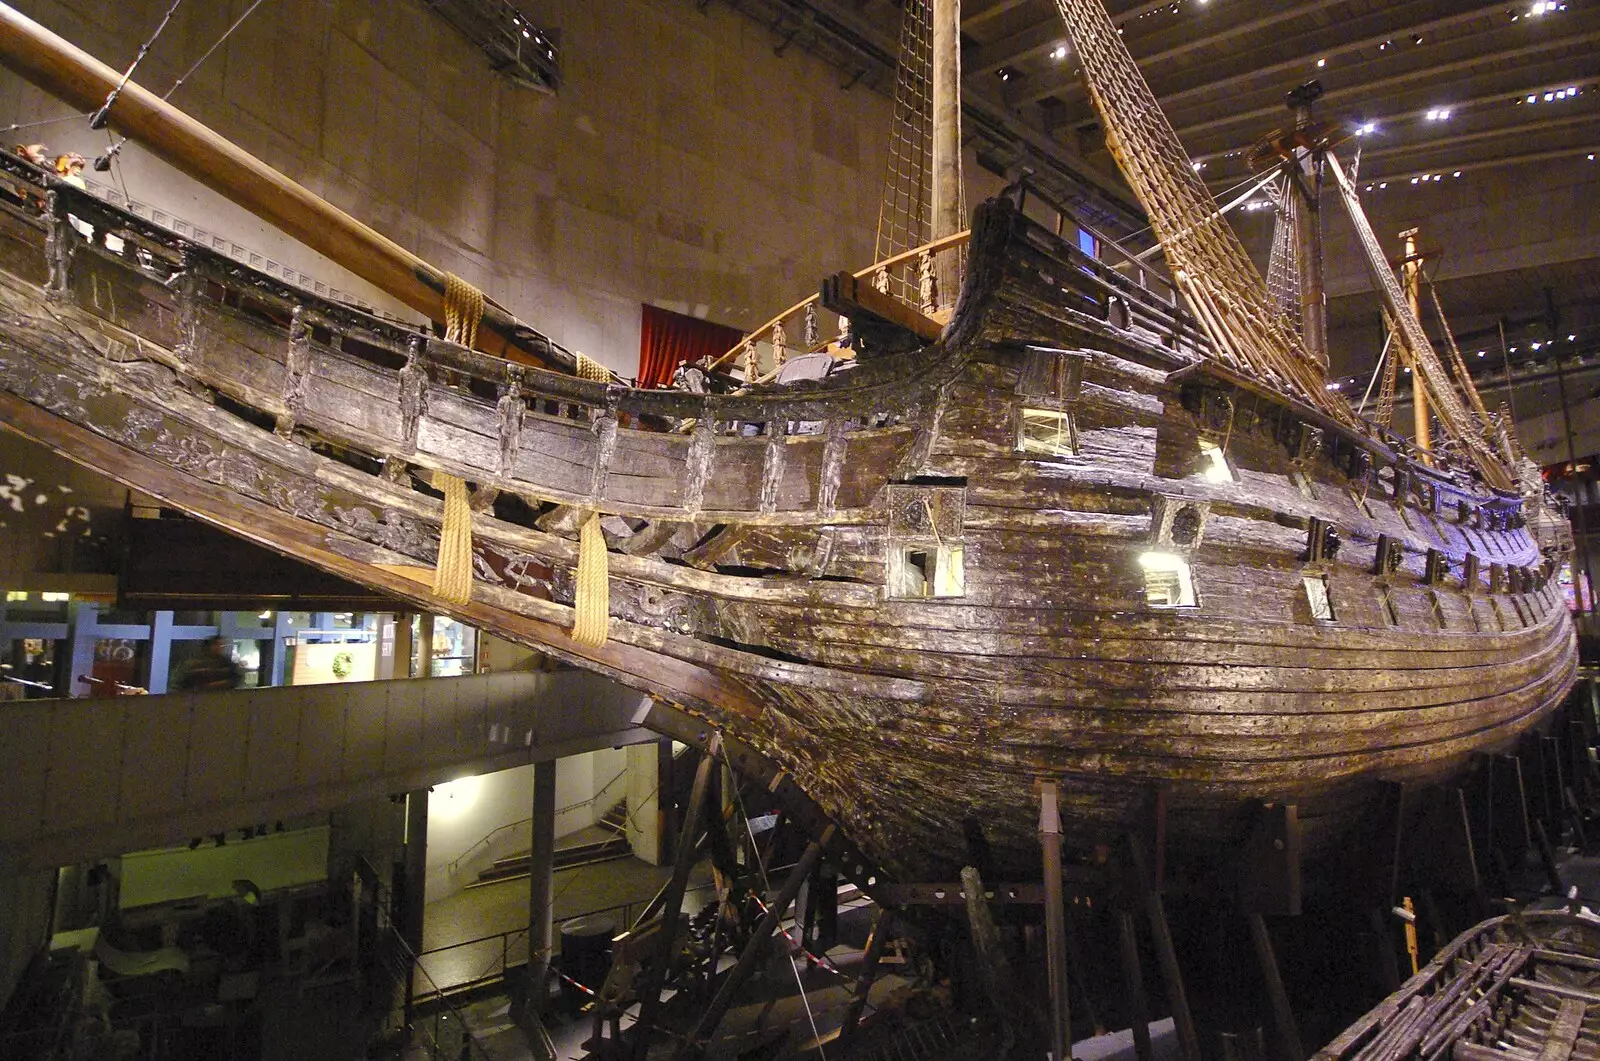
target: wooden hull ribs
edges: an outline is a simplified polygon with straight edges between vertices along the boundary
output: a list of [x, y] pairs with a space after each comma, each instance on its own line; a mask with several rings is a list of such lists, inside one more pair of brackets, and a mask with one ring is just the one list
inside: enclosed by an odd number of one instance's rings
[[1406, 1061], [1448, 1057], [1458, 1061], [1566, 1061], [1573, 1058], [1593, 1058], [1600, 1049], [1600, 1029], [1592, 1013], [1600, 998], [1594, 986], [1600, 974], [1600, 922], [1586, 910], [1581, 913], [1542, 911], [1491, 919], [1461, 934], [1404, 985], [1312, 1057], [1316, 1061]]
[[[1443, 780], [1476, 752], [1507, 747], [1563, 697], [1576, 667], [1572, 627], [1514, 497], [1432, 471], [1253, 383], [1204, 366], [1182, 313], [996, 200], [978, 209], [961, 300], [941, 340], [910, 352], [871, 355], [826, 379], [723, 396], [635, 390], [500, 361], [294, 290], [70, 188], [55, 187], [42, 214], [29, 170], [4, 162], [13, 193], [0, 212], [0, 415], [8, 426], [193, 515], [287, 553], [654, 692], [772, 762], [833, 819], [870, 864], [901, 880], [952, 880], [981, 831], [1001, 873], [1037, 872], [1037, 781], [1058, 782], [1069, 844], [1110, 842], [1160, 790], [1173, 854], [1238, 838], [1256, 801], [1296, 800], [1311, 851], [1343, 838], [1381, 780]], [[449, 606], [430, 592], [442, 518], [439, 474], [471, 485], [474, 581], [470, 603]], [[593, 649], [571, 639], [579, 525], [597, 510], [609, 549], [610, 639]]]

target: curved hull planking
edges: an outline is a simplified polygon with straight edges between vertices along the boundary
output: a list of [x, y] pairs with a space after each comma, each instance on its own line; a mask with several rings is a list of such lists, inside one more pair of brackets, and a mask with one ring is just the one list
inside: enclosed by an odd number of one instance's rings
[[[1036, 780], [1057, 779], [1070, 838], [1085, 847], [1114, 838], [1159, 788], [1175, 853], [1240, 836], [1255, 801], [1296, 800], [1312, 851], [1345, 837], [1381, 780], [1440, 781], [1460, 771], [1473, 753], [1506, 748], [1564, 696], [1577, 664], [1572, 627], [1514, 499], [1418, 466], [1250, 383], [1203, 370], [1180, 324], [1000, 202], [979, 209], [967, 286], [943, 340], [916, 354], [884, 355], [820, 382], [731, 397], [633, 391], [502, 363], [329, 304], [210, 255], [127, 215], [63, 190], [68, 208], [47, 222], [23, 203], [0, 211], [0, 414], [8, 425], [185, 511], [310, 562], [655, 692], [730, 733], [787, 772], [877, 867], [904, 880], [950, 879], [968, 856], [968, 833], [981, 830], [1004, 873], [1032, 873], [1037, 857]], [[450, 607], [429, 593], [442, 507], [424, 481], [440, 471], [474, 484], [475, 587], [471, 603]], [[570, 640], [578, 513], [605, 512], [613, 617], [609, 642], [596, 650]]]

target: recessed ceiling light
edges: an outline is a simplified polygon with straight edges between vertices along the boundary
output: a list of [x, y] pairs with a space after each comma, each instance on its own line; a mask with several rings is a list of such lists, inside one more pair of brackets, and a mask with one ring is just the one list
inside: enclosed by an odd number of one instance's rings
[[1051, 58], [1059, 61], [1065, 58], [1069, 52], [1066, 44], [1059, 44], [1051, 53]]
[[1322, 68], [1326, 66], [1326, 58], [1318, 58], [1316, 65], [1318, 68]]

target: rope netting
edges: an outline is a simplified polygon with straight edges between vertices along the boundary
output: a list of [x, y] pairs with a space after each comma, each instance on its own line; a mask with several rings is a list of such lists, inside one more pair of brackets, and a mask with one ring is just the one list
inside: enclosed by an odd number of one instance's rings
[[1279, 312], [1261, 276], [1195, 170], [1100, 0], [1056, 0], [1057, 7], [1083, 65], [1090, 98], [1105, 127], [1107, 146], [1149, 216], [1180, 287], [1212, 343], [1212, 357], [1234, 370], [1252, 375], [1352, 426], [1358, 420], [1342, 397], [1326, 388], [1323, 372], [1307, 354], [1292, 324]]
[[[932, 0], [903, 0], [895, 102], [885, 169], [874, 260], [882, 261], [930, 242], [933, 150], [932, 60]], [[919, 299], [914, 274], [902, 272], [889, 277], [892, 294], [913, 304]]]
[[1290, 179], [1279, 182], [1275, 198], [1275, 224], [1267, 274], [1267, 288], [1274, 302], [1300, 334], [1304, 335], [1296, 233], [1298, 221], [1298, 197]]
[[1385, 313], [1384, 319], [1389, 341], [1385, 348], [1386, 358], [1384, 365], [1377, 412], [1375, 419], [1376, 423], [1385, 429], [1390, 428], [1393, 424], [1400, 356], [1399, 352], [1393, 349], [1394, 328], [1390, 317]]

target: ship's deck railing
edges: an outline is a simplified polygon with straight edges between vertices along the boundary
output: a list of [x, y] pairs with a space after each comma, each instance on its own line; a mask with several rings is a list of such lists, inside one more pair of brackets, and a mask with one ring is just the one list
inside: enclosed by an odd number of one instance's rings
[[[1177, 287], [1165, 270], [1082, 220], [1076, 213], [1022, 180], [1011, 189], [1016, 208], [1042, 231], [1053, 233], [1063, 244], [1067, 256], [1085, 275], [1086, 285], [1103, 308], [1113, 298], [1126, 307], [1106, 314], [1119, 326], [1138, 325], [1163, 336], [1168, 345], [1203, 356], [1209, 344], [1185, 307]], [[849, 336], [843, 319], [835, 317], [825, 328], [820, 294], [813, 294], [764, 322], [711, 362], [713, 369], [734, 363], [743, 368], [746, 381], [770, 383], [788, 357], [847, 345]], [[938, 291], [936, 261], [942, 253], [967, 246], [972, 235], [969, 229], [884, 259], [852, 274], [858, 279], [869, 280], [876, 289], [930, 317], [954, 301], [955, 293]], [[1076, 238], [1079, 231], [1091, 236], [1095, 245], [1093, 252], [1083, 249]]]
[[[746, 381], [768, 382], [788, 357], [825, 350], [848, 340], [843, 318], [822, 308], [820, 292], [793, 305], [750, 332], [709, 364], [712, 370], [736, 361], [744, 368]], [[937, 289], [935, 262], [941, 253], [965, 247], [970, 242], [971, 230], [965, 230], [890, 257], [852, 274], [858, 279], [869, 280], [875, 289], [906, 303], [925, 315], [933, 316], [942, 298]], [[762, 376], [758, 367], [767, 362], [772, 368]], [[919, 292], [915, 302], [904, 296], [903, 292]], [[829, 313], [832, 319], [825, 329], [822, 314]], [[949, 292], [947, 301], [953, 301], [955, 292]], [[799, 334], [791, 334], [791, 328], [798, 326]]]

